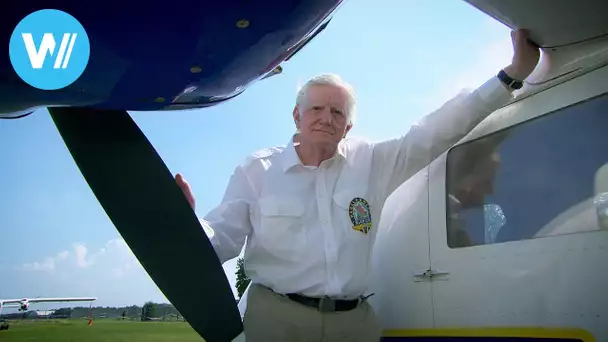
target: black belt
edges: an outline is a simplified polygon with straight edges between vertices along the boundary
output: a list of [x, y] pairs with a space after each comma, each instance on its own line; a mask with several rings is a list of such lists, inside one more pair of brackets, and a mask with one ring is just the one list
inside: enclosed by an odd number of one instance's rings
[[337, 300], [326, 297], [320, 298], [313, 298], [304, 296], [297, 294], [285, 294], [288, 298], [294, 301], [307, 306], [315, 308], [322, 312], [347, 311], [354, 309], [362, 302], [362, 299], [346, 300]]

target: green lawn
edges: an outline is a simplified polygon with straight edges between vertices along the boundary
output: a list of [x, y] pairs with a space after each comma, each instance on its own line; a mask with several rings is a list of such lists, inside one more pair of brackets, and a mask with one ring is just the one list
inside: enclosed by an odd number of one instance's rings
[[19, 321], [11, 321], [9, 331], [0, 331], [0, 341], [37, 341], [60, 342], [133, 342], [147, 341], [151, 342], [164, 341], [202, 342], [204, 340], [185, 322], [154, 322], [122, 321], [110, 319], [98, 319], [93, 321], [93, 325], [87, 326], [88, 320]]

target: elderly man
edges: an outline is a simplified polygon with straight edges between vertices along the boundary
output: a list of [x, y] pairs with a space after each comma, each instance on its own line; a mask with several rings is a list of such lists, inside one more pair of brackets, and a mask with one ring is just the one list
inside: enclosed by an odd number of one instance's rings
[[[245, 243], [245, 271], [252, 281], [244, 321], [245, 336], [248, 342], [269, 341], [379, 341], [382, 330], [367, 300], [370, 258], [379, 218], [386, 198], [402, 183], [459, 140], [487, 116], [510, 99], [514, 84], [525, 79], [535, 67], [539, 58], [539, 49], [528, 43], [526, 31], [516, 31], [511, 34], [514, 48], [513, 62], [472, 93], [459, 95], [425, 118], [401, 137], [379, 142], [369, 142], [346, 138], [352, 126], [355, 113], [355, 97], [353, 89], [336, 76], [324, 75], [313, 78], [298, 93], [293, 115], [297, 131], [286, 146], [264, 149], [253, 154], [235, 169], [221, 203], [200, 220], [222, 263], [237, 256]], [[176, 180], [194, 208], [195, 202], [188, 183], [178, 173]]]

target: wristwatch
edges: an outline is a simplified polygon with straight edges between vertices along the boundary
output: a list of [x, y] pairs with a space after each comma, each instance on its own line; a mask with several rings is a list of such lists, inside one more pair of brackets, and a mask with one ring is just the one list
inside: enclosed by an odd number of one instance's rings
[[500, 70], [497, 75], [498, 79], [502, 82], [507, 86], [513, 89], [518, 89], [522, 88], [524, 82], [516, 80], [507, 75], [504, 71], [505, 70]]

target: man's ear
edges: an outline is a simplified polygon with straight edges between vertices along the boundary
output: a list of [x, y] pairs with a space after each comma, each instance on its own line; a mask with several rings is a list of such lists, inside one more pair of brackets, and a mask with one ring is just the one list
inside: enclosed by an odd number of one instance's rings
[[292, 115], [293, 115], [294, 121], [296, 125], [296, 127], [299, 127], [300, 120], [299, 107], [296, 105], [294, 108]]
[[351, 129], [353, 125], [352, 124], [348, 124], [346, 127], [346, 128], [343, 138], [345, 138], [348, 133]]

